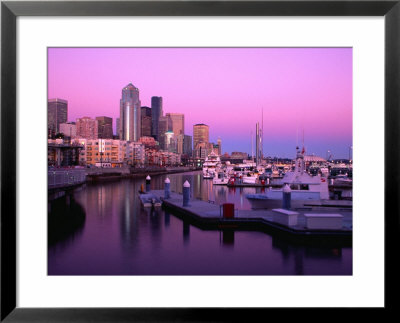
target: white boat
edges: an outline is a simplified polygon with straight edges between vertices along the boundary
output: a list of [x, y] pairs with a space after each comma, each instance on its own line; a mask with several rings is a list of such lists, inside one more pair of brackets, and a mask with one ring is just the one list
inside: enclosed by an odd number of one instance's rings
[[215, 177], [213, 179], [213, 185], [227, 185], [229, 181], [230, 176], [226, 173], [226, 170], [220, 170], [215, 173]]
[[204, 179], [212, 179], [214, 178], [216, 173], [221, 167], [221, 161], [219, 156], [212, 150], [210, 154], [207, 156], [205, 161], [203, 164], [203, 168], [202, 170]]
[[295, 208], [303, 206], [306, 203], [310, 201], [315, 201], [328, 200], [329, 196], [328, 183], [326, 178], [319, 176], [311, 176], [305, 171], [304, 156], [304, 147], [301, 152], [298, 147], [296, 147], [297, 151], [295, 171], [286, 172], [283, 178], [276, 183], [282, 184], [282, 188], [278, 189], [272, 189], [268, 190], [264, 193], [258, 194], [249, 194], [245, 196], [250, 202], [253, 208], [271, 208], [282, 207], [283, 191], [283, 187], [286, 183], [290, 187], [291, 191], [291, 207]]
[[343, 175], [337, 175], [334, 179], [334, 185], [341, 186], [346, 186], [351, 187], [352, 185], [352, 180], [353, 179], [349, 178], [347, 174]]

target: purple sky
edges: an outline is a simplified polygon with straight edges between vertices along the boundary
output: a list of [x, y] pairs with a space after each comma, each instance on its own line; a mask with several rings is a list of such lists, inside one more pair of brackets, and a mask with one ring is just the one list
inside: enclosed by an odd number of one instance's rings
[[294, 157], [297, 141], [301, 145], [303, 129], [306, 154], [315, 154], [325, 158], [329, 149], [335, 158], [349, 158], [349, 148], [352, 144], [352, 48], [48, 48], [48, 97], [68, 100], [68, 120], [73, 121], [82, 116], [94, 117], [103, 115], [115, 118], [119, 117], [119, 103], [122, 88], [130, 83], [139, 88], [142, 106], [151, 106], [151, 96], [163, 96], [163, 112], [185, 113], [185, 134], [193, 134], [193, 124], [204, 123], [210, 125], [210, 141], [215, 142], [221, 137], [223, 152], [242, 151], [252, 153], [251, 136], [255, 137], [255, 126], [257, 121], [261, 122], [261, 110], [264, 115], [264, 156]]

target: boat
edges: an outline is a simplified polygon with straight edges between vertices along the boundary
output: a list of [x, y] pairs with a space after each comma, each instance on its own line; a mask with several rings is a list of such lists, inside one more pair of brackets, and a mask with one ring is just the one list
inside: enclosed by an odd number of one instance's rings
[[220, 170], [215, 173], [215, 177], [213, 179], [213, 185], [227, 185], [229, 181], [230, 176], [226, 173], [226, 170]]
[[202, 171], [204, 180], [205, 179], [212, 179], [214, 178], [216, 173], [221, 167], [221, 161], [219, 156], [212, 150], [211, 152], [206, 158], [205, 162], [203, 163], [203, 167]]
[[143, 194], [139, 194], [139, 198], [141, 201], [142, 205], [144, 208], [153, 207], [161, 207], [161, 200], [153, 194], [151, 193], [141, 193]]
[[348, 177], [347, 173], [342, 175], [338, 175], [335, 177], [334, 178], [334, 186], [339, 186], [352, 187], [352, 179]]
[[249, 201], [254, 209], [263, 208], [271, 208], [282, 207], [283, 189], [285, 186], [291, 190], [291, 207], [295, 208], [304, 206], [305, 203], [312, 201], [316, 201], [329, 200], [329, 192], [327, 179], [319, 175], [315, 176], [312, 176], [306, 172], [304, 160], [304, 147], [300, 152], [299, 147], [296, 147], [297, 152], [296, 157], [296, 162], [294, 171], [289, 171], [276, 183], [281, 185], [281, 189], [268, 189], [265, 193], [255, 194], [247, 194], [246, 197]]

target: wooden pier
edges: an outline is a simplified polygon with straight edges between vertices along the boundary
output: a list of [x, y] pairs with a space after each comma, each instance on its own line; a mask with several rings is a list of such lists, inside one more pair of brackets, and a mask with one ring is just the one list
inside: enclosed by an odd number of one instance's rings
[[[334, 201], [329, 205], [309, 205], [299, 209], [291, 210], [298, 214], [297, 218], [296, 225], [287, 226], [277, 221], [276, 216], [277, 212], [269, 209], [255, 210], [234, 210], [234, 216], [229, 218], [224, 218], [222, 207], [214, 203], [196, 199], [191, 199], [188, 207], [183, 205], [183, 195], [171, 191], [169, 199], [163, 199], [164, 191], [151, 191], [162, 200], [162, 205], [165, 210], [170, 212], [188, 222], [203, 229], [218, 230], [232, 229], [235, 230], [242, 230], [261, 231], [279, 235], [291, 239], [295, 242], [330, 242], [351, 245], [352, 239], [352, 209], [342, 203], [338, 204]], [[342, 217], [342, 227], [339, 229], [312, 229], [307, 227], [307, 217], [313, 214], [318, 215], [325, 214], [338, 215], [338, 212]]]

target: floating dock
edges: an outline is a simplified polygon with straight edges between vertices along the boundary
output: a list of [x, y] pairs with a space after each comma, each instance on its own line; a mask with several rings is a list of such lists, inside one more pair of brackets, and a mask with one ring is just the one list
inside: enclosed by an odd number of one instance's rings
[[[171, 191], [169, 199], [163, 199], [164, 191], [151, 191], [162, 200], [162, 206], [175, 215], [203, 229], [211, 229], [223, 230], [227, 229], [260, 231], [279, 234], [292, 239], [297, 242], [305, 242], [312, 241], [342, 243], [350, 246], [352, 242], [352, 210], [346, 202], [332, 200], [329, 205], [324, 205], [315, 203], [312, 205], [306, 205], [302, 208], [290, 210], [289, 213], [295, 213], [296, 218], [295, 225], [279, 220], [280, 216], [284, 218], [288, 216], [285, 211], [280, 209], [240, 210], [235, 209], [233, 216], [228, 218], [223, 216], [223, 210], [221, 206], [214, 203], [196, 199], [191, 199], [188, 206], [183, 206], [183, 195]], [[337, 221], [340, 217], [340, 226], [332, 226], [328, 225], [317, 227], [310, 225], [310, 221], [314, 221], [323, 217], [325, 221]]]

